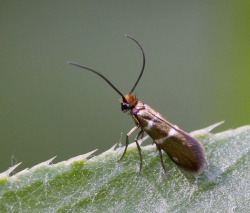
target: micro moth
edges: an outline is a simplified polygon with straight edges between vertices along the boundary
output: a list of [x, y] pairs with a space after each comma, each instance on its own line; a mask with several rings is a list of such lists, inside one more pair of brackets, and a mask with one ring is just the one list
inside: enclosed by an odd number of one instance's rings
[[121, 157], [118, 161], [122, 159], [126, 152], [127, 148], [129, 144], [129, 136], [138, 129], [141, 129], [136, 136], [135, 141], [138, 149], [140, 160], [139, 173], [142, 169], [142, 157], [141, 150], [140, 146], [138, 142], [139, 137], [145, 132], [152, 138], [155, 145], [159, 153], [161, 165], [166, 176], [167, 176], [167, 172], [165, 166], [163, 162], [162, 149], [176, 165], [186, 171], [192, 173], [199, 173], [205, 166], [207, 162], [205, 153], [202, 144], [196, 139], [169, 121], [160, 114], [153, 109], [148, 105], [141, 101], [137, 99], [133, 92], [141, 78], [144, 71], [145, 65], [145, 54], [143, 49], [140, 43], [131, 36], [125, 35], [130, 39], [134, 41], [139, 47], [142, 53], [143, 61], [142, 67], [139, 76], [136, 81], [128, 95], [123, 95], [107, 78], [100, 73], [88, 67], [80, 65], [74, 62], [67, 62], [70, 64], [87, 70], [96, 74], [106, 81], [121, 97], [120, 101], [121, 105], [121, 109], [124, 113], [129, 111], [131, 116], [134, 121], [135, 125], [126, 135], [126, 143], [124, 151]]

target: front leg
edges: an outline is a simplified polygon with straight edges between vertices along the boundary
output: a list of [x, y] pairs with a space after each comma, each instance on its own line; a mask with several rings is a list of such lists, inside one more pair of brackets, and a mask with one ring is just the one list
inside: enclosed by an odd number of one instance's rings
[[143, 136], [144, 131], [142, 129], [137, 135], [135, 139], [135, 140], [138, 150], [140, 158], [140, 162], [139, 173], [141, 173], [142, 167], [142, 161], [141, 148], [138, 142], [138, 138], [139, 138], [141, 134]]
[[[140, 162], [139, 173], [141, 172], [142, 168], [142, 161], [141, 148], [138, 142], [138, 138], [142, 135], [142, 137], [144, 132], [142, 129], [137, 135], [135, 139], [135, 140], [138, 150], [140, 158]], [[129, 144], [129, 137], [133, 132], [139, 128], [139, 126], [135, 126], [133, 129], [132, 128], [128, 134], [127, 134], [126, 138], [126, 142], [125, 149], [122, 156], [121, 157], [118, 161], [120, 161], [124, 156], [127, 150], [127, 148]]]
[[138, 126], [136, 126], [132, 128], [129, 132], [128, 134], [127, 132], [126, 139], [125, 149], [121, 157], [118, 161], [120, 161], [124, 156], [127, 150], [127, 148], [129, 144], [129, 136], [140, 127]]

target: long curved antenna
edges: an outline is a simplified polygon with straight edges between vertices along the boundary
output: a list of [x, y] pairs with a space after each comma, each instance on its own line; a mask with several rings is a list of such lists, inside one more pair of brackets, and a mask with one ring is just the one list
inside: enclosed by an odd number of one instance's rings
[[76, 66], [92, 72], [98, 75], [108, 83], [120, 96], [121, 94], [121, 96], [123, 100], [123, 102], [127, 102], [127, 101], [124, 96], [111, 82], [104, 76], [100, 73], [92, 69], [85, 66], [80, 65], [74, 62], [67, 62], [68, 64]]
[[131, 90], [129, 94], [131, 94], [133, 92], [137, 85], [140, 80], [141, 77], [144, 71], [145, 65], [145, 54], [143, 49], [139, 42], [132, 37], [128, 35], [124, 35], [127, 37], [131, 39], [138, 45], [141, 50], [143, 58], [143, 62], [141, 71], [139, 76], [137, 80]]

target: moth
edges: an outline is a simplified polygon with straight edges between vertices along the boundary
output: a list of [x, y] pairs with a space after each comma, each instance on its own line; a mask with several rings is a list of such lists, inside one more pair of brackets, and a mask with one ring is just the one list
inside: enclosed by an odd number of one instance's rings
[[129, 136], [138, 129], [140, 129], [135, 138], [135, 142], [138, 149], [140, 159], [139, 174], [142, 169], [142, 158], [141, 149], [137, 139], [145, 132], [151, 137], [159, 153], [161, 165], [166, 176], [168, 175], [163, 160], [162, 149], [176, 165], [186, 171], [192, 173], [200, 173], [207, 163], [203, 145], [196, 139], [166, 119], [162, 115], [140, 100], [133, 94], [132, 94], [143, 74], [145, 66], [145, 53], [140, 43], [132, 37], [128, 35], [125, 36], [127, 37], [135, 42], [141, 50], [143, 61], [141, 70], [139, 75], [129, 94], [124, 95], [104, 76], [100, 73], [88, 67], [80, 65], [74, 62], [67, 62], [70, 64], [94, 73], [96, 74], [106, 81], [121, 97], [120, 101], [122, 112], [129, 112], [136, 125], [126, 134], [126, 143], [124, 151], [122, 155], [118, 161], [122, 159], [126, 153], [129, 142]]

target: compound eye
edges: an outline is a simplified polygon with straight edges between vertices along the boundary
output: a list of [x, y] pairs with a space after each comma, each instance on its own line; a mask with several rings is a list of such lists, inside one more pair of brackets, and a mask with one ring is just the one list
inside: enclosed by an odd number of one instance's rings
[[122, 103], [121, 106], [121, 110], [125, 112], [129, 110], [130, 108], [130, 107], [129, 103]]

